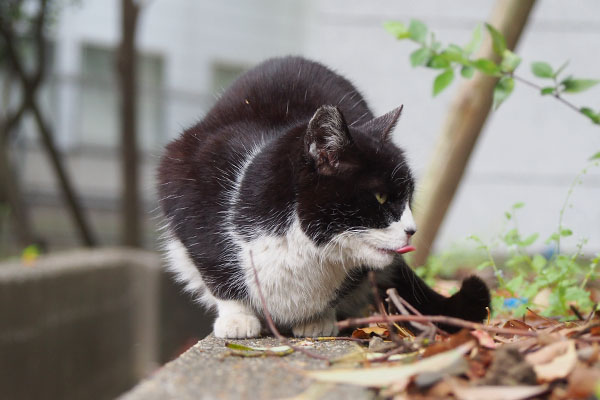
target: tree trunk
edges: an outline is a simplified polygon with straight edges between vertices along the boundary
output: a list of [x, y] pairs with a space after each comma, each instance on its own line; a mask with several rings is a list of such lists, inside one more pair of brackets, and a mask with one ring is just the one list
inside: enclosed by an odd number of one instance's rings
[[118, 71], [121, 101], [121, 142], [122, 176], [122, 243], [127, 246], [139, 247], [142, 243], [140, 221], [140, 202], [138, 176], [138, 154], [136, 132], [136, 107], [137, 103], [136, 70], [137, 61], [135, 43], [136, 30], [139, 11], [138, 5], [132, 0], [121, 0], [122, 12], [121, 18], [122, 36], [118, 56]]
[[[439, 138], [427, 172], [422, 182], [417, 199], [415, 212], [419, 230], [415, 238], [416, 251], [415, 258], [415, 265], [424, 264], [468, 163], [470, 156], [491, 108], [493, 91], [497, 79], [477, 73], [472, 79], [465, 82], [461, 87], [447, 114], [446, 121]], [[498, 0], [489, 21], [496, 28], [504, 35], [508, 49], [514, 50], [536, 0]], [[480, 57], [495, 58], [490, 40], [487, 40], [479, 54]]]
[[9, 154], [9, 145], [8, 134], [5, 123], [0, 123], [0, 200], [5, 201], [9, 208], [10, 217], [15, 235], [15, 241], [22, 247], [33, 244], [35, 240], [26, 206], [25, 206], [18, 181], [14, 175]]

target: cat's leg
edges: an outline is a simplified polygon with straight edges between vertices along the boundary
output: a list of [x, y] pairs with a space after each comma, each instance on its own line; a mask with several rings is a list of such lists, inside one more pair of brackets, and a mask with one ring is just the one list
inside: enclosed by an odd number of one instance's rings
[[292, 331], [295, 337], [308, 337], [331, 336], [336, 336], [339, 331], [336, 324], [336, 314], [334, 308], [328, 310], [318, 318], [310, 322], [299, 324], [293, 327]]
[[[487, 317], [486, 307], [490, 307], [490, 293], [485, 283], [479, 277], [471, 276], [464, 280], [459, 291], [450, 297], [445, 297], [432, 289], [399, 257], [393, 264], [378, 274], [378, 281], [383, 297], [387, 288], [396, 288], [400, 295], [424, 315], [447, 315], [471, 321], [480, 322]], [[456, 331], [455, 327], [444, 326], [443, 328], [450, 331]]]
[[214, 324], [214, 336], [221, 338], [239, 339], [246, 338], [252, 338], [260, 336], [261, 328], [261, 324], [259, 320], [255, 315], [252, 310], [243, 303], [236, 300], [222, 300], [216, 299], [218, 312], [218, 316]]

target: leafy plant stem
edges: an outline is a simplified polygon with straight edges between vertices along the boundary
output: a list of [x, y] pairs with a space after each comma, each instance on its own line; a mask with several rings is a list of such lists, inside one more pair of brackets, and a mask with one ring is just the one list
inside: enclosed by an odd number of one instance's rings
[[[508, 73], [504, 73], [505, 76], [512, 76], [516, 80], [524, 84], [536, 89], [540, 91], [542, 90], [542, 86], [536, 84], [528, 80], [517, 75], [512, 74]], [[567, 106], [576, 112], [581, 114], [581, 110], [577, 106], [563, 98], [558, 91], [555, 91], [553, 97]]]

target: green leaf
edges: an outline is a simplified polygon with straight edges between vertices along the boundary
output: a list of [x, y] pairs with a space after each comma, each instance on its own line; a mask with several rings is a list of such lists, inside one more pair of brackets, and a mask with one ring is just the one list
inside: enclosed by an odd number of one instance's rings
[[511, 51], [506, 48], [503, 53], [503, 57], [500, 65], [500, 69], [504, 72], [511, 73], [517, 68], [521, 61], [521, 57], [517, 55]]
[[447, 68], [451, 65], [450, 64], [449, 60], [444, 57], [443, 55], [435, 55], [430, 59], [428, 64], [426, 65], [429, 67], [433, 69], [443, 69]]
[[461, 69], [461, 75], [465, 78], [470, 79], [473, 75], [475, 70], [473, 67], [467, 66], [463, 66]]
[[581, 113], [585, 115], [592, 120], [592, 122], [596, 124], [600, 124], [600, 113], [596, 113], [591, 109], [587, 107], [582, 107], [580, 110]]
[[536, 76], [542, 78], [552, 78], [554, 77], [554, 73], [552, 68], [548, 63], [544, 62], [535, 62], [531, 64], [532, 73]]
[[570, 93], [576, 93], [584, 91], [600, 83], [600, 80], [584, 79], [576, 79], [568, 78], [560, 82], [563, 86], [565, 92]]
[[473, 63], [473, 67], [487, 75], [493, 75], [491, 76], [497, 75], [500, 71], [498, 65], [491, 60], [483, 58], [482, 58], [475, 60]]
[[520, 242], [520, 246], [524, 247], [528, 247], [529, 246], [535, 242], [539, 236], [539, 234], [538, 233], [534, 233], [526, 238]]
[[491, 261], [489, 260], [487, 260], [477, 265], [476, 269], [478, 270], [482, 270], [493, 265]]
[[445, 88], [449, 86], [453, 80], [454, 76], [454, 72], [450, 67], [437, 76], [434, 81], [433, 88], [433, 96], [435, 96], [445, 89]]
[[539, 254], [535, 254], [532, 261], [532, 265], [535, 271], [539, 273], [545, 266], [547, 262], [546, 258]]
[[514, 79], [509, 76], [503, 76], [496, 84], [494, 88], [493, 97], [493, 107], [495, 110], [509, 97], [512, 92], [514, 88]]
[[464, 56], [461, 49], [454, 49], [448, 48], [440, 54], [442, 56], [447, 60], [450, 62], [456, 62], [461, 64], [464, 65], [468, 63], [468, 61]]
[[428, 29], [426, 25], [422, 22], [418, 20], [412, 19], [410, 22], [408, 30], [410, 34], [410, 38], [418, 43], [425, 44], [427, 36]]
[[597, 152], [597, 153], [593, 155], [593, 156], [588, 159], [591, 161], [596, 160], [600, 160], [600, 152]]
[[403, 39], [410, 38], [411, 34], [404, 23], [397, 21], [388, 21], [383, 24], [385, 30], [386, 30], [393, 35], [398, 39], [402, 40]]
[[564, 228], [560, 231], [560, 235], [564, 237], [567, 237], [572, 235], [573, 233], [571, 229]]
[[410, 61], [412, 66], [414, 67], [424, 65], [428, 62], [431, 56], [432, 52], [427, 48], [423, 47], [416, 50], [410, 54]]
[[518, 295], [520, 295], [520, 290], [522, 287], [524, 283], [524, 279], [523, 275], [518, 275], [506, 283], [506, 288], [512, 293]]
[[545, 87], [541, 89], [541, 95], [550, 95], [554, 94], [555, 90], [555, 88], [553, 87]]
[[464, 50], [465, 54], [469, 55], [478, 50], [482, 42], [482, 28], [481, 24], [478, 24], [474, 30], [473, 32], [471, 41], [464, 47]]
[[506, 44], [504, 36], [497, 30], [493, 26], [486, 22], [486, 27], [490, 34], [492, 38], [492, 42], [494, 51], [497, 55], [503, 56], [503, 54], [506, 49]]
[[525, 203], [523, 202], [518, 202], [514, 204], [510, 207], [514, 210], [523, 208], [525, 205]]

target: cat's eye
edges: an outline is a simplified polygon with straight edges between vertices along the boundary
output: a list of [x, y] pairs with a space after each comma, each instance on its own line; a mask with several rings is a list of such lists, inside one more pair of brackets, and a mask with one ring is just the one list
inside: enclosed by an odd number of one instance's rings
[[377, 200], [380, 204], [384, 204], [387, 200], [387, 194], [381, 193], [375, 193], [375, 196]]

